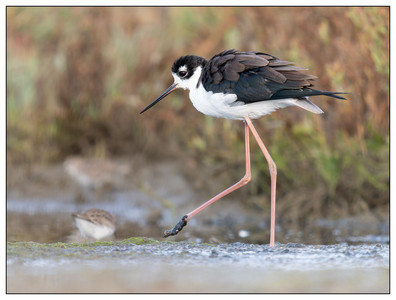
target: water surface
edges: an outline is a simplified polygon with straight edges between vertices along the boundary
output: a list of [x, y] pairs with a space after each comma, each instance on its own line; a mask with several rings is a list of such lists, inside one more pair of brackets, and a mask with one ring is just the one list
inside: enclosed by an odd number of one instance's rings
[[178, 242], [160, 242], [148, 239], [146, 244], [136, 244], [136, 240], [132, 239], [113, 243], [67, 244], [9, 243], [7, 262], [7, 284], [8, 292], [117, 292], [126, 293], [133, 292], [146, 293], [187, 292], [200, 293], [204, 292], [285, 293], [293, 292], [316, 293], [346, 292], [381, 293], [389, 293], [389, 246], [385, 244], [372, 244], [350, 245], [346, 244], [326, 245], [278, 244], [272, 248], [267, 245], [257, 245], [241, 243], [213, 244]]

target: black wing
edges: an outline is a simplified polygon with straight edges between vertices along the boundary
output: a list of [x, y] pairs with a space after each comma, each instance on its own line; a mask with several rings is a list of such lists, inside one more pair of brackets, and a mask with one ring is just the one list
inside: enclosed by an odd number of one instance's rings
[[306, 69], [293, 66], [293, 62], [283, 61], [272, 55], [260, 52], [251, 51], [249, 52], [240, 52], [236, 50], [226, 50], [214, 56], [206, 65], [203, 70], [202, 77], [203, 86], [207, 90], [222, 93], [235, 93], [240, 101], [247, 103], [260, 101], [293, 98], [299, 98], [308, 96], [323, 95], [341, 99], [346, 99], [335, 94], [343, 94], [341, 93], [327, 92], [311, 89], [315, 76], [302, 73], [301, 71]]

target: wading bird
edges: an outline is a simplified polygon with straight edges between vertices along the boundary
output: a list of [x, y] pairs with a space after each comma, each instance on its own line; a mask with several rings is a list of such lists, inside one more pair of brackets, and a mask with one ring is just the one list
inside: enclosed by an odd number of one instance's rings
[[300, 71], [305, 69], [294, 66], [292, 62], [283, 61], [272, 55], [266, 53], [253, 51], [244, 52], [231, 49], [217, 54], [208, 61], [201, 57], [193, 55], [182, 56], [175, 61], [171, 70], [175, 82], [156, 99], [139, 113], [145, 112], [177, 88], [188, 89], [190, 99], [195, 108], [202, 113], [211, 116], [244, 121], [245, 137], [246, 172], [241, 180], [217, 195], [183, 217], [172, 230], [165, 231], [164, 237], [177, 234], [193, 216], [211, 204], [235, 190], [247, 184], [251, 179], [249, 135], [249, 129], [256, 140], [268, 163], [271, 179], [271, 201], [270, 246], [274, 246], [275, 240], [275, 218], [277, 169], [275, 164], [252, 123], [251, 119], [256, 119], [264, 115], [269, 114], [279, 108], [290, 106], [297, 106], [316, 114], [324, 113], [321, 109], [310, 101], [308, 97], [323, 95], [339, 99], [346, 99], [337, 95], [346, 93], [322, 91], [312, 88], [315, 76], [306, 74]]

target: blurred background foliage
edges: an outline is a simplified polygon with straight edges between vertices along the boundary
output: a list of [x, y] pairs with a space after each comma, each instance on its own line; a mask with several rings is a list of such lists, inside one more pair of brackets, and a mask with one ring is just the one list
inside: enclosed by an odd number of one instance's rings
[[[195, 54], [208, 58], [225, 49], [254, 50], [266, 52], [308, 68], [310, 73], [319, 77], [315, 87], [325, 90], [350, 92], [345, 101], [317, 97], [314, 101], [325, 111], [325, 115], [314, 115], [297, 108], [286, 108], [254, 122], [278, 166], [278, 212], [280, 217], [287, 215], [296, 222], [310, 215], [343, 216], [371, 211], [380, 217], [388, 215], [389, 201], [389, 7], [383, 7], [76, 7], [7, 7], [7, 166], [37, 163], [57, 163], [72, 155], [108, 157], [132, 157], [143, 152], [148, 164], [160, 159], [171, 159], [186, 166], [183, 171], [194, 181], [203, 177], [202, 189], [214, 178], [226, 182], [220, 186], [233, 183], [244, 174], [243, 127], [241, 122], [211, 118], [198, 113], [189, 102], [187, 92], [177, 91], [147, 113], [139, 116], [139, 111], [171, 84], [170, 66], [180, 55]], [[237, 192], [237, 196], [249, 195], [246, 204], [259, 209], [267, 209], [270, 201], [262, 201], [262, 196], [269, 197], [269, 181], [268, 167], [257, 146], [252, 143], [253, 163], [253, 181], [248, 187]], [[222, 189], [217, 184], [212, 194]]]

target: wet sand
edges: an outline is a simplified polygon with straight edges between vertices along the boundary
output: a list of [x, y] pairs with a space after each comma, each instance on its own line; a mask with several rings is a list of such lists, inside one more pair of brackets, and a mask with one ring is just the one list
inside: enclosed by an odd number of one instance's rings
[[212, 244], [177, 242], [159, 242], [155, 240], [135, 238], [118, 242], [99, 242], [88, 244], [64, 244], [10, 243], [8, 247], [7, 288], [9, 293], [19, 292], [40, 293], [52, 292], [115, 293], [238, 293], [389, 293], [389, 246], [383, 244], [357, 245], [351, 246], [346, 244], [330, 245], [278, 244], [273, 248], [265, 245], [255, 245], [242, 243], [220, 244]]

